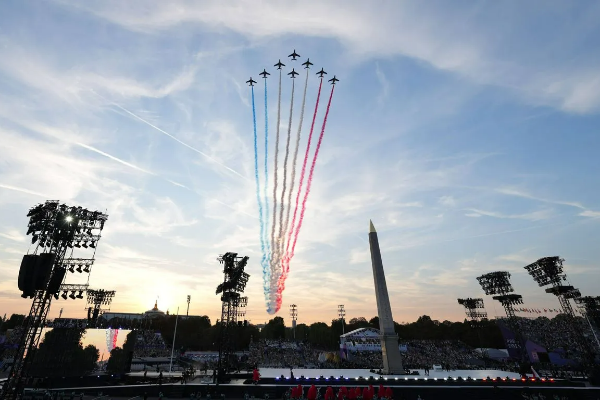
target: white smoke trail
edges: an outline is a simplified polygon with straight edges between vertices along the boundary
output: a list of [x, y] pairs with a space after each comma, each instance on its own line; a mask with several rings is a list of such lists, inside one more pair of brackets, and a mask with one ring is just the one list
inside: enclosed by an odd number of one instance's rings
[[[290, 189], [288, 192], [287, 204], [288, 204], [284, 225], [284, 237], [288, 231], [289, 223], [289, 219], [291, 208], [291, 201], [292, 193], [294, 189], [296, 170], [296, 166], [299, 147], [300, 142], [301, 138], [301, 132], [302, 128], [305, 109], [305, 105], [307, 89], [309, 69], [307, 68], [307, 72], [306, 76], [302, 102], [301, 111], [298, 128], [293, 158], [292, 163], [291, 180], [291, 184]], [[284, 263], [282, 268], [287, 269], [289, 266], [286, 259], [287, 257], [287, 251], [286, 254], [283, 254], [283, 259]], [[283, 253], [283, 247], [281, 252]]]
[[283, 179], [280, 204], [279, 227], [277, 238], [278, 246], [274, 254], [273, 265], [276, 269], [277, 273], [277, 281], [274, 287], [275, 291], [277, 291], [278, 287], [279, 278], [282, 273], [281, 257], [285, 243], [285, 235], [283, 232], [283, 216], [285, 205], [284, 199], [287, 188], [288, 162], [289, 156], [289, 147], [291, 139], [291, 129], [293, 118], [293, 110], [295, 87], [295, 79], [292, 79], [292, 86], [290, 108], [286, 146], [283, 169]]
[[273, 264], [274, 258], [273, 250], [276, 252], [279, 247], [276, 242], [275, 233], [277, 221], [277, 198], [278, 176], [278, 158], [280, 133], [281, 111], [281, 98], [282, 76], [282, 71], [280, 68], [279, 80], [278, 99], [276, 131], [276, 137], [274, 155], [274, 176], [273, 199], [273, 211], [271, 233], [271, 252], [269, 261], [271, 270], [270, 281], [269, 301], [268, 308], [268, 313], [274, 313], [275, 311], [276, 292], [278, 277], [277, 266]]

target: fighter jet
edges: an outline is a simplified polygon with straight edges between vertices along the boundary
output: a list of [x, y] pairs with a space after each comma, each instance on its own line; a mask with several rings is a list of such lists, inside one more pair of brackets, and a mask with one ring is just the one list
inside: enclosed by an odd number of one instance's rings
[[288, 55], [288, 57], [291, 57], [294, 62], [298, 56], [299, 57], [301, 56], [295, 52], [295, 48], [294, 51], [292, 54]]
[[292, 76], [291, 77], [291, 78], [295, 78], [297, 74], [298, 75], [300, 74], [293, 69], [290, 73], [287, 74]]
[[306, 67], [304, 68], [306, 69], [310, 68], [311, 64], [312, 65], [314, 64], [310, 62], [308, 58], [307, 61], [301, 64]]
[[340, 80], [339, 79], [338, 80], [334, 74], [334, 77], [327, 82], [331, 82], [333, 86], [334, 85], [335, 85], [336, 82]]
[[325, 72], [323, 68], [318, 72], [315, 74], [319, 75], [320, 78], [324, 78], [322, 77], [328, 73], [326, 72]]
[[279, 60], [278, 63], [274, 64], [275, 67], [280, 70], [281, 68], [282, 67], [286, 65], [284, 64]]
[[248, 81], [245, 82], [249, 84], [249, 86], [253, 86], [255, 82], [256, 83], [258, 82], [254, 81], [251, 77]]
[[267, 78], [268, 75], [270, 75], [270, 73], [266, 72], [266, 69], [263, 69], [263, 73], [262, 71], [259, 75], [260, 75], [264, 78]]

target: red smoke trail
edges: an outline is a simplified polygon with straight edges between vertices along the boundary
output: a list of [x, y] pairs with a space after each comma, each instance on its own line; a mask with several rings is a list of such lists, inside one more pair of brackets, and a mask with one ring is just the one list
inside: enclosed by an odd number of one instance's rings
[[288, 259], [289, 253], [289, 247], [292, 236], [294, 229], [299, 203], [300, 194], [301, 194], [305, 175], [306, 167], [309, 155], [312, 138], [319, 105], [321, 90], [322, 88], [323, 78], [321, 78], [314, 112], [310, 131], [302, 168], [300, 177], [299, 184], [291, 226], [288, 235], [284, 260]]
[[286, 247], [285, 254], [281, 261], [282, 271], [278, 281], [278, 287], [276, 299], [276, 310], [279, 311], [281, 304], [281, 294], [285, 288], [284, 283], [289, 271], [289, 246], [292, 239], [299, 203], [300, 196], [303, 184], [313, 135], [320, 99], [321, 92], [322, 88], [323, 78], [321, 78], [312, 121], [305, 154], [300, 177], [299, 184], [292, 221], [288, 235], [288, 239], [286, 242]]
[[306, 192], [303, 199], [301, 211], [297, 227], [295, 233], [291, 253], [286, 256], [284, 261], [285, 263], [284, 273], [280, 277], [278, 284], [277, 299], [277, 309], [280, 309], [282, 300], [281, 295], [285, 287], [285, 283], [289, 270], [289, 263], [295, 253], [295, 248], [304, 217], [308, 197], [310, 193], [313, 177], [315, 167], [324, 134], [330, 108], [335, 86], [333, 84], [330, 95], [318, 142], [316, 148], [307, 182]]

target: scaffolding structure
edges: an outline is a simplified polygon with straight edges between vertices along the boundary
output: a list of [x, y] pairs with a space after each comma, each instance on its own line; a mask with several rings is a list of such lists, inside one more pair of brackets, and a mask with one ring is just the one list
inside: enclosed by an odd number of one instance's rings
[[[30, 378], [29, 374], [51, 304], [52, 297], [58, 299], [67, 271], [71, 272], [70, 265], [67, 260], [72, 259], [74, 248], [88, 248], [95, 249], [108, 216], [100, 211], [90, 211], [81, 207], [72, 207], [55, 200], [49, 200], [30, 209], [27, 215], [29, 219], [27, 235], [32, 235], [31, 244], [35, 246], [33, 251], [23, 257], [18, 278], [18, 287], [22, 292], [22, 297], [33, 299], [30, 310], [21, 327], [21, 335], [13, 364], [1, 395], [1, 400], [13, 400], [19, 397], [26, 382]], [[92, 263], [84, 264], [91, 268]], [[78, 297], [72, 293], [74, 299]]]
[[507, 340], [507, 347], [512, 348], [516, 351], [520, 360], [525, 362], [524, 339], [514, 309], [515, 305], [523, 304], [522, 296], [518, 294], [513, 294], [514, 290], [510, 281], [511, 273], [504, 271], [496, 271], [480, 276], [476, 278], [481, 286], [486, 295], [492, 295], [492, 298], [500, 302], [506, 312], [508, 324], [515, 336], [513, 341]]
[[593, 361], [594, 356], [592, 347], [590, 341], [584, 336], [585, 327], [578, 318], [572, 305], [571, 300], [577, 301], [581, 296], [580, 291], [569, 284], [563, 267], [564, 259], [557, 256], [539, 258], [537, 261], [524, 267], [540, 287], [551, 286], [544, 291], [547, 293], [552, 294], [557, 297], [564, 315], [569, 319], [569, 325], [578, 347], [581, 352], [589, 361]]
[[227, 373], [230, 371], [233, 365], [231, 358], [234, 354], [235, 349], [234, 338], [234, 333], [245, 314], [248, 298], [241, 295], [244, 291], [250, 275], [244, 271], [246, 265], [248, 261], [249, 257], [238, 257], [237, 253], [228, 252], [218, 258], [219, 263], [223, 264], [224, 281], [217, 286], [216, 294], [221, 294], [222, 310], [220, 324], [218, 365], [216, 379], [217, 384], [225, 381]]

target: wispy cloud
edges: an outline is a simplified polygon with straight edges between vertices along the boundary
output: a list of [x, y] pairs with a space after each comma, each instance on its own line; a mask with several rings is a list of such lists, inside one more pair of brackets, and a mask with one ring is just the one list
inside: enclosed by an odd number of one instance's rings
[[[267, 38], [275, 35], [290, 34], [337, 39], [346, 46], [353, 56], [369, 57], [402, 55], [426, 62], [438, 69], [455, 72], [474, 81], [504, 87], [532, 102], [554, 106], [570, 112], [590, 112], [600, 107], [600, 96], [597, 87], [600, 83], [600, 74], [587, 63], [572, 64], [566, 61], [571, 54], [570, 44], [586, 37], [592, 19], [600, 14], [597, 7], [581, 4], [576, 8], [588, 17], [566, 38], [562, 38], [551, 50], [563, 55], [563, 61], [549, 65], [542, 61], [548, 59], [547, 46], [539, 46], [556, 29], [564, 29], [566, 25], [550, 26], [540, 23], [539, 31], [523, 40], [523, 34], [530, 31], [530, 24], [512, 18], [535, 11], [525, 5], [519, 7], [504, 5], [503, 12], [515, 22], [509, 31], [496, 20], [497, 6], [469, 8], [434, 5], [418, 8], [409, 3], [391, 3], [374, 7], [370, 5], [310, 2], [299, 5], [282, 5], [276, 2], [267, 2], [258, 7], [252, 2], [246, 1], [232, 6], [217, 2], [204, 2], [201, 7], [187, 2], [145, 4], [145, 13], [130, 13], [131, 5], [125, 6], [118, 2], [86, 3], [69, 3], [128, 29], [147, 33], [172, 29], [182, 24], [193, 23], [201, 24], [208, 29], [218, 30], [224, 27], [245, 35], [251, 39]], [[511, 44], [520, 49], [507, 55], [502, 49]], [[537, 9], [536, 17], [543, 21], [545, 13], [556, 12], [546, 9], [541, 15]], [[532, 52], [539, 54], [537, 63], [533, 63]], [[581, 56], [586, 60], [591, 60], [593, 55]], [[313, 12], [314, 7], [320, 7], [320, 13]], [[498, 40], [498, 31], [503, 33]]]
[[547, 219], [553, 216], [553, 211], [549, 209], [539, 210], [528, 213], [520, 214], [505, 214], [497, 212], [481, 210], [482, 209], [467, 209], [471, 212], [464, 215], [470, 217], [477, 217], [486, 216], [495, 218], [506, 219], [521, 219], [525, 220], [536, 221], [540, 220]]

